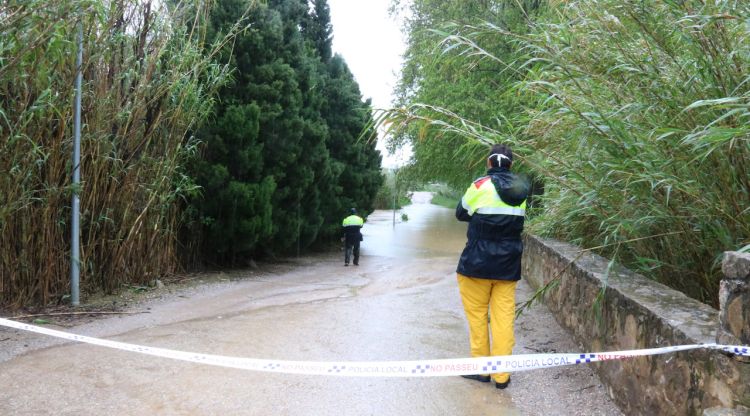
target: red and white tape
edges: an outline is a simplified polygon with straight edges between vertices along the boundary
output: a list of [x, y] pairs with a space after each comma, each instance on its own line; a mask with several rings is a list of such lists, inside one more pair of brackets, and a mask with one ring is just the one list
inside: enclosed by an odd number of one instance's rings
[[468, 358], [402, 361], [335, 362], [297, 361], [245, 358], [188, 352], [144, 346], [79, 335], [18, 322], [0, 318], [0, 326], [33, 332], [63, 339], [143, 354], [202, 364], [248, 370], [279, 373], [315, 375], [370, 377], [425, 377], [514, 372], [643, 356], [656, 355], [696, 349], [711, 349], [739, 355], [750, 356], [750, 347], [713, 344], [699, 344], [621, 351], [593, 353], [582, 353], [526, 354], [520, 355]]

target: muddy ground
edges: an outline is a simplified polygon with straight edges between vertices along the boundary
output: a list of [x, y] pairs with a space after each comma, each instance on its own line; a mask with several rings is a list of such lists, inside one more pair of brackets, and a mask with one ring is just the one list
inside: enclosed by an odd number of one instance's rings
[[[28, 317], [24, 320], [75, 333], [162, 348], [253, 358], [322, 361], [389, 361], [468, 357], [468, 335], [455, 280], [455, 263], [463, 243], [465, 225], [454, 223], [451, 210], [417, 202], [404, 211], [410, 220], [393, 225], [391, 212], [376, 212], [367, 219], [360, 267], [344, 267], [341, 253], [336, 251], [241, 271], [185, 276], [162, 287], [126, 291], [118, 296], [98, 299], [92, 307], [100, 312], [129, 312], [116, 315]], [[590, 366], [581, 365], [513, 373], [510, 388], [497, 391], [493, 385], [454, 377], [410, 378], [345, 378], [262, 373], [201, 365], [69, 342], [0, 327], [0, 415], [158, 414], [173, 415], [297, 415], [621, 415]], [[550, 352], [581, 352], [544, 306], [535, 306], [517, 319], [515, 354]], [[533, 291], [522, 281], [518, 286], [517, 303], [529, 298]]]

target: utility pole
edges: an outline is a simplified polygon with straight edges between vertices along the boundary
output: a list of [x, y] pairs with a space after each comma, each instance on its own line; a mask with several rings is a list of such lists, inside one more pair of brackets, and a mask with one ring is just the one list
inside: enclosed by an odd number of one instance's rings
[[297, 228], [297, 243], [296, 254], [296, 258], [300, 258], [300, 251], [301, 229], [301, 201], [298, 201], [297, 218], [298, 227]]
[[83, 14], [81, 14], [78, 24], [78, 48], [76, 62], [75, 97], [74, 110], [74, 136], [72, 165], [73, 169], [72, 187], [73, 193], [72, 199], [71, 242], [71, 306], [78, 306], [80, 302], [79, 278], [80, 270], [80, 251], [79, 247], [80, 233], [80, 201], [79, 197], [80, 175], [80, 145], [81, 123], [81, 101], [82, 67], [83, 43], [83, 31], [82, 22]]
[[396, 215], [397, 203], [397, 196], [398, 194], [397, 183], [394, 177], [394, 191], [393, 210], [393, 227], [395, 228]]

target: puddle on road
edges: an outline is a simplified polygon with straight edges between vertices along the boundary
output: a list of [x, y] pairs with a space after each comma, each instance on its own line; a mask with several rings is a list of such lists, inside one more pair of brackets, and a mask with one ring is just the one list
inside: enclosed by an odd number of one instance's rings
[[[361, 255], [366, 256], [371, 256], [421, 258], [429, 258], [451, 256], [458, 258], [465, 244], [467, 224], [456, 220], [454, 214], [454, 210], [430, 204], [429, 198], [422, 195], [427, 193], [415, 193], [414, 203], [396, 212], [394, 225], [394, 216], [393, 211], [378, 210], [369, 215], [362, 231], [364, 239], [361, 245]], [[401, 213], [405, 213], [408, 217], [407, 221], [401, 221]]]

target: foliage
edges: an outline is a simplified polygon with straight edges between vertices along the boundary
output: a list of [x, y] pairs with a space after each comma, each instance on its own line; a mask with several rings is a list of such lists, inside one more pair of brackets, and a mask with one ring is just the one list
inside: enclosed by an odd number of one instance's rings
[[375, 209], [391, 210], [396, 209], [400, 209], [412, 202], [409, 196], [409, 190], [413, 187], [401, 170], [385, 169], [384, 174], [385, 178], [374, 200], [373, 205]]
[[441, 206], [452, 209], [455, 209], [460, 199], [456, 199], [440, 194], [435, 194], [431, 200], [431, 203], [435, 205]]
[[[125, 282], [146, 282], [155, 276], [171, 273], [177, 268], [175, 232], [179, 218], [176, 201], [195, 187], [179, 168], [190, 150], [185, 134], [209, 113], [215, 88], [222, 82], [227, 72], [201, 53], [203, 8], [190, 14], [182, 7], [157, 2], [128, 0], [114, 1], [5, 1], [0, 8], [0, 176], [0, 303], [16, 306], [31, 302], [46, 303], [59, 298], [68, 290], [70, 262], [69, 224], [72, 187], [70, 181], [77, 22], [81, 22], [84, 29], [80, 206], [81, 210], [81, 287], [83, 291], [112, 290]], [[193, 31], [185, 31], [181, 18], [197, 22]]]
[[432, 183], [426, 186], [424, 190], [433, 193], [433, 197], [430, 203], [452, 209], [455, 209], [463, 196], [461, 192], [452, 189], [443, 184]]
[[379, 171], [380, 157], [372, 142], [356, 140], [371, 122], [369, 103], [362, 101], [358, 87], [342, 58], [331, 54], [331, 30], [327, 1], [317, 0], [309, 8], [307, 0], [277, 0], [248, 8], [251, 4], [245, 0], [221, 0], [211, 15], [211, 34], [221, 37], [225, 29], [244, 17], [247, 29], [222, 51], [221, 60], [230, 62], [235, 80], [220, 91], [221, 99], [210, 122], [196, 134], [202, 142], [202, 151], [195, 159], [190, 169], [203, 193], [192, 199], [189, 213], [191, 234], [199, 236], [195, 252], [200, 261], [210, 261], [219, 264], [233, 264], [243, 258], [304, 249], [317, 241], [331, 239], [340, 235], [340, 222], [352, 206], [365, 213], [369, 210], [381, 180]]
[[143, 283], [176, 270], [185, 251], [202, 260], [231, 263], [237, 258], [262, 251], [283, 252], [333, 236], [351, 205], [366, 213], [382, 180], [379, 170], [380, 157], [372, 142], [356, 140], [371, 125], [370, 104], [362, 101], [355, 80], [340, 57], [331, 56], [331, 31], [326, 0], [281, 0], [253, 8], [253, 1], [223, 0], [217, 2], [60, 0], [5, 1], [0, 7], [0, 199], [0, 303], [15, 306], [61, 300], [68, 289], [70, 214], [73, 80], [75, 76], [76, 24], [80, 19], [84, 28], [82, 173], [81, 282], [83, 293], [122, 287], [143, 287]]
[[338, 237], [340, 233], [340, 219], [350, 208], [355, 207], [366, 216], [373, 209], [377, 192], [384, 180], [380, 169], [381, 157], [374, 140], [366, 140], [361, 137], [374, 137], [375, 133], [372, 123], [371, 105], [369, 101], [362, 102], [359, 88], [342, 57], [337, 55], [328, 62], [328, 87], [326, 91], [326, 102], [322, 114], [328, 126], [329, 134], [327, 145], [332, 160], [331, 169], [334, 175], [333, 189], [328, 192], [321, 209], [325, 214], [325, 224], [320, 237], [327, 239]]
[[388, 187], [385, 182], [381, 186], [377, 193], [375, 198], [373, 204], [374, 209], [393, 209], [393, 192], [392, 188]]
[[[525, 29], [492, 20], [457, 26], [443, 37], [442, 51], [471, 68], [482, 62], [496, 62], [515, 78], [506, 84], [504, 74], [486, 78], [482, 85], [500, 95], [514, 94], [518, 97], [493, 110], [523, 129], [508, 130], [483, 120], [484, 113], [455, 112], [450, 105], [439, 107], [411, 102], [411, 106], [389, 115], [392, 126], [399, 127], [415, 121], [441, 133], [459, 135], [469, 142], [486, 143], [501, 139], [513, 143], [520, 161], [545, 181], [544, 209], [532, 229], [585, 246], [601, 246], [598, 251], [698, 299], [716, 304], [721, 253], [747, 245], [750, 240], [750, 144], [748, 133], [750, 111], [750, 61], [747, 22], [750, 17], [750, 6], [742, 2], [584, 0], [575, 2], [551, 2], [540, 15], [525, 19]], [[501, 39], [512, 47], [512, 52], [498, 47]], [[426, 136], [427, 142], [440, 136], [433, 132]]]
[[[525, 120], [513, 120], [506, 115], [514, 112], [519, 103], [519, 92], [512, 88], [513, 83], [523, 78], [523, 73], [508, 71], [507, 65], [497, 61], [473, 59], [470, 63], [449, 44], [443, 43], [449, 33], [468, 40], [467, 36], [480, 35], [483, 45], [499, 53], [509, 61], [514, 61], [520, 53], [507, 38], [481, 35], [467, 25], [472, 22], [488, 19], [503, 26], [525, 29], [525, 16], [538, 8], [537, 2], [524, 7], [521, 1], [499, 1], [420, 0], [409, 2], [409, 13], [404, 13], [405, 31], [409, 34], [401, 80], [397, 89], [399, 104], [403, 106], [419, 105], [419, 116], [436, 119], [448, 108], [453, 119], [469, 119], [481, 125], [492, 126], [503, 136], [516, 135], [523, 127]], [[468, 182], [485, 173], [486, 146], [479, 140], [466, 140], [461, 130], [454, 130], [412, 119], [393, 136], [392, 147], [408, 141], [413, 149], [412, 175], [424, 181], [441, 181], [456, 189], [463, 189]]]

